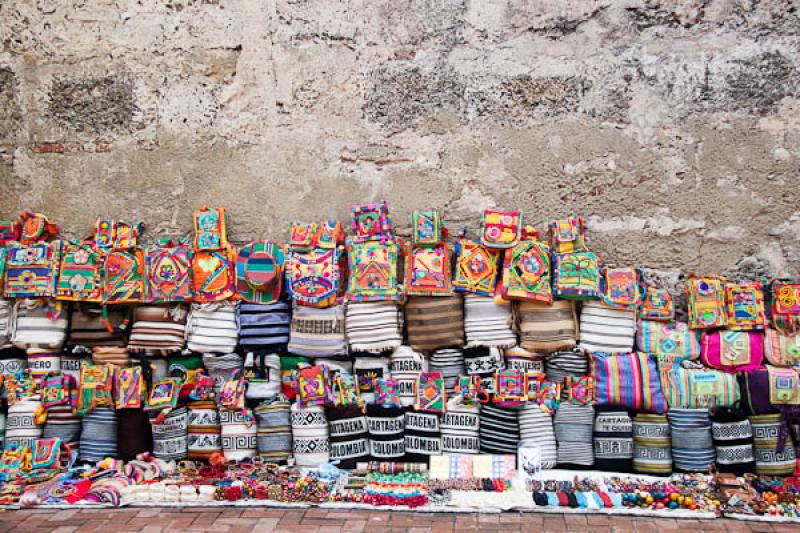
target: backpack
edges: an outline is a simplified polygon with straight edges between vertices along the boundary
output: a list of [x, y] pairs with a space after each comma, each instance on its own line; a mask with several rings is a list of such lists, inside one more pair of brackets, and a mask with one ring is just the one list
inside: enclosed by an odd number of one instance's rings
[[348, 246], [348, 257], [350, 274], [347, 290], [348, 300], [361, 301], [397, 300], [400, 296], [398, 273], [399, 248], [397, 242], [390, 240], [376, 241], [354, 242]]
[[224, 208], [207, 208], [205, 207], [193, 214], [194, 226], [194, 247], [196, 251], [224, 250], [229, 247], [226, 234], [227, 216]]
[[340, 251], [337, 247], [332, 249], [314, 248], [307, 251], [297, 250], [290, 250], [286, 260], [286, 285], [287, 291], [294, 301], [302, 305], [317, 307], [326, 307], [334, 304], [339, 288], [340, 278], [339, 259]]
[[489, 296], [493, 295], [496, 288], [500, 266], [501, 251], [491, 249], [477, 242], [466, 240], [462, 240], [455, 244], [456, 263], [452, 282], [455, 290], [461, 292], [472, 292]]
[[108, 253], [105, 257], [103, 287], [104, 303], [108, 304], [121, 303], [133, 303], [142, 302], [144, 298], [144, 250], [134, 248], [129, 250], [115, 250]]
[[71, 243], [67, 242], [64, 246], [63, 257], [60, 266], [56, 290], [56, 298], [63, 300], [98, 302], [102, 301], [103, 285], [102, 281], [103, 273], [103, 256], [88, 244], [82, 243]]
[[208, 251], [199, 251], [195, 252], [192, 263], [194, 302], [214, 302], [229, 299], [235, 295], [235, 289], [232, 253], [230, 249]]
[[641, 303], [643, 299], [643, 293], [641, 277], [641, 273], [638, 269], [632, 268], [614, 268], [604, 267], [601, 271], [601, 286], [602, 294], [601, 298], [604, 303], [610, 307], [621, 308], [636, 309]]
[[58, 267], [62, 252], [62, 241], [55, 241], [50, 243], [40, 242], [28, 245], [13, 243], [8, 246], [6, 264], [5, 295], [9, 297], [21, 298], [44, 297], [51, 297], [55, 295], [58, 272]]
[[453, 292], [450, 259], [450, 249], [448, 243], [441, 243], [430, 248], [411, 247], [406, 255], [405, 292], [408, 295], [429, 296], [448, 295]]
[[675, 311], [673, 299], [670, 293], [665, 289], [650, 285], [646, 287], [644, 297], [639, 307], [639, 317], [644, 320], [665, 321], [673, 321]]
[[148, 303], [181, 302], [189, 301], [192, 297], [192, 252], [188, 244], [171, 247], [147, 247], [145, 258], [145, 268], [146, 272], [144, 301]]
[[379, 240], [391, 238], [392, 230], [392, 222], [387, 202], [383, 200], [379, 202], [367, 204], [351, 206], [351, 212], [352, 242], [363, 242], [369, 240]]
[[703, 329], [727, 326], [727, 316], [725, 312], [725, 297], [723, 283], [720, 278], [712, 277], [702, 277], [690, 274], [686, 288], [688, 303], [689, 326], [693, 329]]
[[760, 330], [766, 327], [764, 296], [761, 282], [739, 284], [731, 283], [725, 283], [727, 327], [732, 330]]
[[522, 215], [520, 211], [501, 211], [490, 209], [484, 210], [481, 234], [481, 243], [490, 248], [506, 249], [515, 246], [522, 236]]
[[501, 293], [505, 298], [553, 303], [553, 296], [551, 284], [552, 276], [550, 247], [545, 243], [538, 240], [538, 233], [532, 232], [527, 239], [522, 241], [512, 248], [505, 251], [505, 258], [503, 266]]

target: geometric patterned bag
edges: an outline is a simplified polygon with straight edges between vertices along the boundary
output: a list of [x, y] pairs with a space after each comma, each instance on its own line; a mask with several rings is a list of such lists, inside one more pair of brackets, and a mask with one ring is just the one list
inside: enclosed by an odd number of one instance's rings
[[451, 255], [449, 245], [445, 242], [430, 248], [411, 247], [406, 256], [406, 271], [405, 282], [407, 295], [432, 296], [452, 294]]
[[643, 301], [643, 291], [641, 279], [641, 273], [638, 269], [630, 268], [614, 268], [604, 267], [601, 272], [602, 288], [602, 299], [605, 304], [611, 307], [626, 308], [636, 308]]
[[639, 307], [639, 318], [643, 320], [666, 321], [673, 321], [675, 310], [672, 295], [665, 289], [649, 285], [647, 285], [644, 298]]
[[348, 299], [352, 301], [368, 301], [395, 300], [400, 297], [398, 274], [398, 244], [390, 239], [385, 241], [368, 241], [360, 243], [351, 243], [348, 248], [348, 256], [350, 275], [347, 292]]
[[696, 276], [692, 274], [688, 279], [686, 288], [688, 301], [689, 327], [693, 329], [702, 329], [724, 327], [727, 323], [727, 317], [725, 311], [725, 299], [723, 283], [719, 278], [709, 276], [705, 277]]
[[242, 299], [247, 302], [257, 304], [271, 304], [276, 302], [281, 296], [283, 269], [285, 261], [285, 252], [278, 244], [264, 240], [259, 240], [251, 243], [239, 250], [236, 262], [236, 276], [237, 290]]
[[526, 232], [528, 238], [505, 252], [505, 257], [503, 268], [501, 292], [505, 298], [536, 301], [552, 303], [553, 297], [551, 285], [552, 273], [550, 247], [545, 243], [538, 240], [538, 232]]
[[339, 247], [328, 249], [315, 248], [308, 251], [291, 250], [287, 256], [285, 272], [287, 292], [295, 302], [302, 305], [316, 307], [326, 307], [334, 304], [339, 288], [340, 275], [339, 260]]
[[489, 296], [494, 294], [498, 277], [499, 265], [501, 255], [500, 251], [488, 248], [476, 242], [467, 240], [461, 240], [455, 244], [455, 252], [457, 256], [453, 282], [456, 291], [465, 292], [472, 292]]
[[592, 252], [584, 251], [554, 255], [554, 294], [562, 299], [581, 300], [596, 299], [601, 296], [601, 282], [599, 270], [599, 260], [596, 254]]
[[764, 300], [764, 296], [761, 282], [738, 284], [726, 283], [725, 287], [727, 307], [726, 305], [728, 329], [735, 330], [753, 330], [764, 329], [766, 325], [766, 320]]
[[104, 300], [105, 304], [126, 303], [137, 303], [143, 301], [144, 293], [144, 252], [140, 249], [132, 249], [130, 250], [118, 250], [110, 252], [106, 255], [104, 265]]
[[551, 245], [554, 254], [559, 254], [576, 252], [589, 251], [585, 241], [585, 223], [582, 217], [571, 217], [554, 221], [550, 223]]
[[787, 367], [800, 367], [800, 334], [787, 334], [774, 329], [767, 329], [765, 332], [765, 340], [764, 344], [765, 356], [768, 362], [774, 366]]
[[146, 252], [145, 263], [146, 275], [144, 300], [148, 303], [179, 302], [189, 301], [192, 297], [192, 252], [188, 244], [171, 247], [147, 247]]
[[9, 247], [6, 265], [5, 294], [8, 297], [22, 298], [51, 297], [55, 294], [58, 267], [62, 251], [62, 241], [56, 241], [49, 243], [37, 243], [25, 246], [13, 242]]
[[217, 251], [199, 251], [195, 252], [192, 263], [194, 302], [213, 302], [230, 299], [235, 293], [235, 275], [233, 267], [235, 260], [232, 249], [224, 249]]
[[102, 301], [102, 288], [103, 256], [93, 249], [91, 245], [82, 243], [65, 243], [63, 258], [61, 262], [56, 291], [56, 298], [64, 300], [98, 302]]
[[194, 230], [195, 234], [194, 243], [194, 247], [196, 251], [207, 250], [220, 250], [228, 248], [228, 243], [226, 234], [227, 216], [224, 208], [204, 208], [194, 213]]

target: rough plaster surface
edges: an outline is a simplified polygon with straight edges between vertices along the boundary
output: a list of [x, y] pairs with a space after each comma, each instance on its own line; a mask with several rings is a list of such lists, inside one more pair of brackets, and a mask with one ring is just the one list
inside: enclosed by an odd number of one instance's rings
[[800, 274], [800, 0], [7, 0], [0, 2], [0, 213], [8, 215], [25, 208], [45, 211], [73, 237], [85, 235], [97, 213], [149, 222], [148, 236], [177, 235], [189, 230], [192, 210], [206, 204], [227, 206], [232, 218], [230, 234], [235, 243], [261, 237], [285, 239], [290, 219], [345, 218], [350, 203], [388, 198], [398, 226], [406, 226], [411, 208], [443, 207], [450, 228], [476, 227], [484, 207], [520, 208], [539, 229], [555, 217], [581, 213], [587, 218], [590, 244], [609, 264], [646, 266], [649, 274], [676, 288], [688, 271], [723, 272], [742, 277]]

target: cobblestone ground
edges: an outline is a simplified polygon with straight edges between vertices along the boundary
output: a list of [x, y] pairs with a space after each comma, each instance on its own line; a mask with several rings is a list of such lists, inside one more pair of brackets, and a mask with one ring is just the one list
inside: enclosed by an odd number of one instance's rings
[[708, 531], [798, 533], [800, 526], [728, 520], [688, 520], [618, 517], [591, 515], [549, 515], [525, 513], [483, 514], [446, 514], [352, 510], [310, 510], [190, 508], [185, 509], [132, 508], [126, 509], [54, 510], [9, 511], [0, 513], [0, 531], [71, 533], [95, 532], [112, 533], [138, 532], [151, 533], [182, 531], [225, 533], [337, 532], [342, 531], [388, 533], [454, 533], [467, 530], [496, 531], [506, 533], [520, 532], [663, 533]]

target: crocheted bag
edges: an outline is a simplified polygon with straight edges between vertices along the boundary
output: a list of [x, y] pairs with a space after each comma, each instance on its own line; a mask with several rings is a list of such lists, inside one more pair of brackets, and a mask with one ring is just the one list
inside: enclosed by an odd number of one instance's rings
[[233, 266], [235, 259], [231, 249], [227, 248], [217, 251], [197, 251], [194, 255], [192, 264], [194, 302], [215, 302], [230, 299], [235, 295], [235, 274]]
[[381, 240], [391, 237], [392, 225], [387, 202], [383, 200], [379, 202], [368, 204], [351, 206], [351, 216], [352, 236], [353, 242], [363, 242], [369, 240]]
[[96, 249], [106, 253], [115, 250], [128, 250], [136, 247], [139, 234], [144, 230], [144, 225], [142, 222], [132, 223], [126, 223], [122, 221], [111, 219], [106, 219], [98, 217], [95, 222], [94, 237], [94, 246]]
[[572, 217], [551, 222], [550, 226], [551, 246], [554, 254], [559, 254], [577, 252], [588, 251], [585, 240], [585, 223], [582, 217]]
[[740, 391], [735, 375], [721, 371], [706, 369], [701, 363], [687, 360], [679, 361], [670, 356], [657, 356], [659, 372], [664, 396], [670, 408], [707, 408], [713, 406], [732, 407], [740, 400]]
[[776, 280], [772, 280], [769, 285], [769, 293], [771, 305], [772, 325], [777, 329], [795, 331], [800, 323], [800, 282]]
[[411, 247], [406, 255], [405, 289], [406, 295], [433, 296], [445, 296], [451, 294], [453, 289], [450, 259], [451, 255], [449, 245], [444, 242], [433, 247]]
[[333, 395], [331, 389], [331, 377], [327, 366], [313, 366], [311, 367], [298, 369], [293, 372], [293, 381], [295, 394], [297, 399], [296, 403], [305, 407], [317, 405], [321, 406], [329, 402]]
[[412, 246], [419, 247], [435, 246], [443, 241], [443, 232], [441, 212], [433, 210], [426, 211], [413, 211], [410, 216], [411, 220], [412, 230], [411, 238]]
[[294, 249], [290, 251], [286, 260], [286, 285], [287, 291], [294, 301], [304, 306], [319, 307], [328, 307], [334, 304], [339, 288], [340, 279], [339, 260], [339, 247], [330, 249], [317, 248], [306, 251]]
[[704, 332], [701, 338], [701, 360], [706, 366], [730, 372], [745, 371], [761, 366], [763, 362], [763, 334], [759, 332], [753, 332], [724, 330], [722, 331]]
[[767, 366], [770, 384], [770, 402], [774, 405], [800, 405], [800, 376], [794, 368], [782, 368]]
[[579, 347], [587, 351], [611, 353], [621, 353], [633, 351], [636, 328], [636, 313], [635, 308], [610, 308], [601, 302], [585, 302], [582, 307], [580, 322], [580, 338]]
[[207, 208], [205, 207], [193, 214], [195, 235], [194, 240], [194, 247], [196, 251], [207, 250], [205, 251], [227, 249], [229, 247], [226, 234], [227, 216], [224, 208]]
[[439, 372], [421, 372], [415, 383], [415, 394], [414, 407], [416, 410], [436, 413], [443, 413], [446, 409], [446, 393], [444, 380]]
[[24, 349], [39, 348], [59, 352], [64, 344], [68, 325], [67, 313], [62, 311], [62, 304], [58, 301], [53, 307], [50, 301], [39, 299], [20, 299], [15, 302], [13, 314], [14, 318], [13, 332], [11, 336], [11, 341], [14, 346]]
[[416, 296], [409, 298], [405, 306], [405, 320], [408, 343], [415, 350], [428, 353], [439, 348], [464, 346], [464, 326], [463, 299], [460, 294], [444, 297], [434, 297]]
[[577, 342], [578, 328], [578, 321], [574, 302], [562, 300], [555, 300], [551, 306], [540, 302], [521, 301], [517, 305], [518, 329], [520, 337], [520, 345], [527, 350], [539, 353], [548, 353], [560, 350], [568, 350], [574, 348]]
[[276, 302], [281, 298], [283, 271], [286, 258], [284, 251], [278, 244], [265, 240], [261, 240], [251, 243], [239, 250], [236, 261], [236, 286], [238, 294], [244, 301], [255, 304], [271, 304]]
[[603, 267], [601, 270], [601, 279], [602, 301], [610, 307], [629, 309], [636, 309], [641, 303], [643, 299], [643, 290], [640, 270], [633, 268], [615, 268]]
[[181, 245], [172, 247], [147, 247], [145, 254], [145, 293], [144, 300], [149, 303], [184, 302], [192, 299], [192, 251], [188, 245]]
[[19, 241], [21, 234], [21, 223], [17, 220], [0, 220], [0, 247], [5, 247], [13, 241]]
[[764, 347], [766, 360], [772, 365], [784, 367], [800, 367], [800, 334], [787, 334], [774, 329], [766, 329], [765, 334]]
[[105, 304], [126, 303], [135, 303], [142, 302], [144, 298], [144, 252], [140, 249], [132, 249], [130, 250], [116, 250], [108, 253], [105, 258], [103, 288], [104, 300]]
[[727, 317], [725, 311], [724, 289], [722, 279], [711, 277], [699, 277], [692, 274], [687, 281], [687, 289], [689, 324], [691, 329], [702, 329], [724, 327], [727, 323]]
[[643, 410], [660, 414], [666, 412], [667, 406], [662, 393], [661, 383], [655, 361], [647, 354], [640, 352], [613, 355], [598, 353], [592, 353], [592, 374], [595, 380], [595, 396], [599, 407], [621, 407], [638, 410]]
[[350, 273], [347, 290], [347, 298], [352, 301], [368, 301], [395, 300], [400, 297], [400, 292], [398, 276], [398, 260], [399, 256], [397, 243], [391, 240], [383, 241], [369, 241], [350, 244], [347, 249]]
[[700, 355], [700, 344], [696, 330], [690, 330], [686, 323], [680, 322], [659, 322], [648, 320], [642, 320], [638, 323], [636, 342], [637, 348], [643, 352], [661, 355], [672, 355], [680, 359], [698, 359]]
[[143, 395], [146, 391], [142, 368], [141, 366], [135, 366], [128, 368], [117, 368], [114, 375], [114, 405], [116, 409], [129, 409], [142, 407], [142, 399]]
[[564, 299], [578, 300], [597, 299], [601, 296], [600, 277], [599, 271], [600, 261], [595, 253], [587, 251], [554, 255], [554, 295]]
[[51, 297], [55, 295], [58, 272], [58, 267], [62, 252], [62, 241], [56, 241], [49, 243], [37, 243], [29, 245], [22, 245], [15, 242], [10, 244], [7, 249], [5, 288], [4, 292], [5, 296], [19, 298], [44, 297]]
[[521, 211], [501, 211], [490, 209], [484, 211], [481, 235], [481, 241], [484, 246], [501, 249], [510, 248], [517, 244], [521, 237], [523, 227]]
[[639, 307], [639, 318], [643, 320], [666, 321], [673, 321], [675, 312], [674, 303], [671, 294], [666, 289], [660, 288], [651, 285], [646, 288], [644, 297]]
[[764, 300], [764, 296], [761, 283], [755, 282], [742, 284], [726, 283], [725, 288], [726, 298], [727, 328], [733, 330], [760, 330], [766, 328], [766, 320]]
[[45, 242], [59, 233], [59, 225], [50, 222], [48, 218], [43, 214], [26, 211], [20, 214], [20, 218], [22, 225], [20, 239], [21, 244], [28, 245], [37, 242]]
[[466, 240], [462, 240], [455, 244], [456, 264], [453, 279], [453, 284], [456, 291], [465, 292], [472, 292], [489, 296], [494, 294], [497, 282], [501, 252], [484, 246], [477, 242]]
[[346, 313], [346, 335], [352, 352], [363, 352], [380, 353], [392, 350], [400, 346], [403, 340], [402, 312], [398, 304], [394, 302], [352, 302], [347, 304]]
[[102, 302], [102, 288], [103, 257], [88, 244], [76, 243], [65, 243], [56, 286], [56, 298], [63, 300]]
[[79, 414], [84, 415], [99, 407], [113, 407], [113, 402], [112, 394], [113, 386], [113, 379], [114, 367], [111, 365], [92, 365], [88, 364], [81, 367], [77, 407]]
[[236, 320], [236, 303], [231, 301], [223, 301], [214, 303], [200, 304], [191, 304], [191, 310], [188, 316], [186, 326], [186, 345], [189, 350], [200, 353], [229, 353], [234, 351], [237, 345], [238, 333], [238, 328]]
[[545, 302], [549, 304], [553, 300], [551, 284], [552, 275], [550, 247], [546, 243], [539, 241], [537, 231], [526, 232], [527, 238], [505, 252], [501, 289], [501, 293], [505, 298]]

